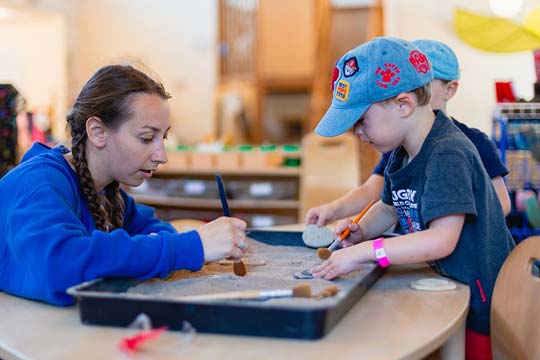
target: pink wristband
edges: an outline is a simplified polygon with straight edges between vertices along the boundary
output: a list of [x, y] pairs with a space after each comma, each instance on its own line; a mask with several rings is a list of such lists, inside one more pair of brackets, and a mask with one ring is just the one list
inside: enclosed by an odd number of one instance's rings
[[375, 257], [377, 260], [378, 264], [382, 267], [386, 267], [390, 266], [390, 262], [386, 255], [383, 244], [384, 238], [381, 237], [374, 240], [373, 241], [373, 249]]

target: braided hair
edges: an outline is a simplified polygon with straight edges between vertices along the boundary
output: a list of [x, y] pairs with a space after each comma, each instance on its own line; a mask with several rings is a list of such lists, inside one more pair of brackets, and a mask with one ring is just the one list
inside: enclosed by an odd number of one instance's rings
[[89, 118], [96, 117], [100, 119], [106, 127], [115, 130], [130, 117], [129, 101], [133, 95], [142, 93], [159, 96], [163, 99], [169, 99], [170, 95], [165, 90], [163, 85], [142, 72], [129, 65], [109, 65], [99, 69], [88, 81], [83, 87], [67, 117], [67, 123], [71, 133], [73, 163], [79, 178], [81, 190], [86, 199], [97, 229], [105, 231], [110, 231], [123, 226], [124, 202], [119, 189], [119, 183], [115, 181], [107, 185], [102, 192], [98, 193], [88, 166], [86, 150], [87, 135], [86, 128], [86, 123]]

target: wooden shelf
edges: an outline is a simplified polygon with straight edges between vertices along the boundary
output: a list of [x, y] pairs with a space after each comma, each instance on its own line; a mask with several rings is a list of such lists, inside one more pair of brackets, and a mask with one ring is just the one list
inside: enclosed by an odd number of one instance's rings
[[218, 172], [224, 176], [228, 175], [235, 176], [263, 176], [271, 177], [294, 176], [300, 176], [300, 167], [284, 167], [282, 168], [250, 169], [225, 169], [221, 170], [217, 169], [178, 169], [172, 168], [162, 169], [158, 169], [155, 174], [157, 176], [174, 176], [185, 175], [208, 176], [213, 176]]
[[222, 206], [217, 189], [215, 175], [218, 171], [222, 175], [229, 198], [228, 203], [232, 213], [247, 222], [249, 226], [263, 222], [274, 225], [297, 223], [300, 205], [299, 196], [299, 189], [302, 173], [300, 167], [255, 168], [207, 169], [186, 168], [179, 164], [158, 169], [144, 188], [126, 188], [137, 202], [154, 207], [156, 211], [156, 216], [165, 220], [171, 220], [179, 218], [190, 218], [208, 221], [213, 219], [222, 214]]
[[[219, 199], [206, 199], [198, 198], [176, 197], [157, 196], [137, 194], [132, 194], [132, 195], [136, 201], [145, 204], [152, 206], [161, 207], [187, 208], [210, 209], [221, 209], [222, 207]], [[287, 210], [285, 209], [296, 210], [299, 206], [299, 201], [295, 200], [283, 200], [251, 199], [249, 200], [229, 200], [228, 202], [230, 207], [236, 210], [254, 210], [258, 209], [269, 210]]]
[[264, 77], [260, 79], [260, 86], [264, 93], [271, 94], [283, 94], [306, 93], [310, 93], [312, 89], [312, 84], [313, 80], [312, 77], [298, 77], [290, 78], [292, 77], [278, 78], [264, 78]]

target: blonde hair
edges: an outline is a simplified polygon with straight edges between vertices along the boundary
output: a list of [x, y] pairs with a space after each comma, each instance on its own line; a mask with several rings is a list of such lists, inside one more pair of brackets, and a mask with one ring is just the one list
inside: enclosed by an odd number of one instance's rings
[[[422, 86], [407, 92], [410, 92], [414, 94], [416, 98], [418, 106], [424, 106], [429, 104], [431, 96], [431, 83], [429, 82]], [[389, 102], [393, 101], [396, 97], [395, 95], [394, 97], [387, 99], [383, 100], [380, 102], [382, 106], [386, 106]]]

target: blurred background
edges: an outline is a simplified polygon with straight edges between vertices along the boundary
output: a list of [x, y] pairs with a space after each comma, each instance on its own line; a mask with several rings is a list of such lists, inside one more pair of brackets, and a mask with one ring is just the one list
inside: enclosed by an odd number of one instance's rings
[[[490, 133], [492, 109], [496, 101], [493, 83], [499, 80], [511, 80], [518, 96], [527, 99], [533, 97], [534, 67], [531, 51], [496, 53], [477, 49], [462, 41], [454, 29], [455, 11], [459, 8], [495, 17], [489, 0], [468, 1], [392, 0], [380, 1], [358, 0], [204, 0], [196, 1], [162, 0], [4, 0], [0, 2], [0, 82], [13, 84], [25, 99], [28, 111], [49, 115], [53, 134], [64, 140], [64, 115], [83, 84], [99, 66], [128, 59], [145, 65], [161, 78], [172, 97], [173, 130], [179, 142], [194, 143], [223, 132], [229, 132], [230, 136], [247, 137], [248, 142], [299, 140], [299, 136], [311, 130], [329, 101], [329, 82], [332, 65], [343, 52], [373, 36], [386, 35], [408, 39], [433, 38], [447, 43], [457, 54], [462, 66], [461, 86], [457, 96], [449, 105], [449, 112], [469, 125]], [[539, 3], [535, 1], [522, 1], [522, 6], [512, 19], [518, 22]]]
[[[254, 187], [255, 194], [279, 195], [294, 202], [266, 203], [259, 207], [295, 214], [282, 222], [301, 219], [305, 209], [335, 197], [366, 179], [380, 156], [368, 146], [346, 138], [327, 143], [309, 136], [331, 102], [330, 79], [334, 62], [346, 51], [376, 36], [393, 36], [411, 40], [422, 38], [436, 39], [449, 45], [458, 56], [462, 68], [459, 91], [447, 108], [450, 115], [493, 136], [504, 157], [508, 143], [500, 144], [507, 135], [506, 115], [517, 104], [529, 104], [540, 99], [533, 90], [539, 75], [533, 52], [540, 47], [540, 0], [449, 0], [444, 2], [429, 0], [33, 0], [0, 0], [0, 93], [1, 111], [0, 132], [2, 164], [0, 176], [12, 166], [33, 141], [70, 144], [65, 129], [65, 115], [84, 83], [98, 67], [112, 63], [130, 62], [149, 71], [161, 80], [171, 94], [172, 128], [169, 144], [169, 173], [152, 185], [164, 196], [185, 197], [186, 189], [210, 196], [209, 188], [190, 183], [179, 185], [183, 177], [209, 179], [214, 169], [229, 170], [235, 176], [256, 184], [271, 184], [273, 193], [263, 186]], [[168, 201], [167, 208], [188, 208], [192, 211], [216, 207], [199, 202], [190, 207]], [[336, 153], [345, 162], [355, 162], [342, 170], [336, 169]], [[515, 184], [516, 189], [527, 188], [529, 174]], [[184, 195], [163, 191], [167, 186], [172, 189], [181, 187]], [[165, 200], [147, 199], [147, 203], [164, 206]], [[276, 181], [279, 177], [292, 182], [290, 187]], [[249, 209], [255, 205], [241, 202], [235, 205]], [[335, 174], [341, 174], [346, 179], [340, 184]], [[324, 175], [329, 173], [335, 175], [328, 181]], [[195, 169], [186, 176], [185, 169]], [[309, 168], [310, 176], [303, 176]]]

